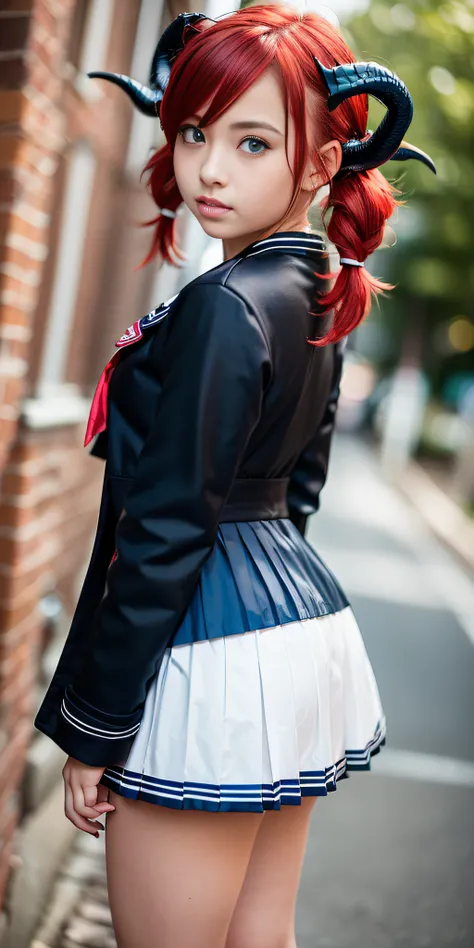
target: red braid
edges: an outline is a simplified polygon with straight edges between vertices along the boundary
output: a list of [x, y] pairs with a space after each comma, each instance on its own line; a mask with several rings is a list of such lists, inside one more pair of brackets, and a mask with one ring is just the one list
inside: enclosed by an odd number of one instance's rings
[[[149, 173], [147, 188], [158, 208], [166, 208], [172, 211], [176, 211], [182, 201], [174, 176], [172, 152], [170, 147], [167, 143], [151, 157], [141, 174]], [[141, 266], [147, 264], [157, 253], [163, 259], [172, 264], [176, 264], [176, 258], [183, 260], [186, 259], [176, 244], [175, 233], [176, 220], [160, 214], [145, 223], [141, 226], [149, 226], [156, 225], [151, 247]]]
[[[325, 225], [329, 239], [336, 247], [341, 257], [349, 257], [362, 262], [380, 246], [383, 238], [385, 222], [392, 214], [396, 206], [404, 203], [395, 199], [394, 194], [399, 193], [377, 169], [367, 171], [344, 173], [330, 182], [330, 193], [325, 205], [323, 220], [333, 209], [329, 222]], [[365, 267], [343, 265], [338, 272], [322, 276], [321, 279], [336, 279], [334, 287], [317, 300], [321, 315], [334, 309], [334, 324], [329, 333], [322, 339], [312, 344], [320, 346], [336, 341], [355, 328], [369, 312], [373, 296], [382, 295], [394, 287], [371, 275]]]

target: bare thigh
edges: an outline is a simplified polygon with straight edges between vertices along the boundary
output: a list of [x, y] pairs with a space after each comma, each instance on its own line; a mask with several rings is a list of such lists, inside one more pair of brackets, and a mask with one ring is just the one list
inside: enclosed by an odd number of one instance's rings
[[258, 829], [241, 892], [230, 925], [225, 948], [296, 948], [294, 925], [296, 900], [307, 840], [311, 811], [316, 798], [305, 797], [300, 806], [285, 806], [279, 811], [267, 811]]
[[227, 932], [245, 875], [253, 845], [264, 815], [248, 813], [221, 813], [176, 810], [140, 801], [128, 800], [110, 791], [110, 801], [117, 808], [106, 817], [106, 844], [107, 876], [110, 905], [118, 948], [224, 948]]

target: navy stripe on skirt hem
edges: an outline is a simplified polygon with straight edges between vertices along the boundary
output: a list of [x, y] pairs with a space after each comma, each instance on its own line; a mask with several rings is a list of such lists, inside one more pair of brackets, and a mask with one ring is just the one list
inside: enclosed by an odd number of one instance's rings
[[371, 770], [371, 757], [376, 755], [386, 742], [385, 730], [378, 723], [374, 736], [364, 749], [347, 751], [345, 757], [324, 771], [301, 771], [298, 778], [278, 781], [273, 784], [252, 784], [216, 785], [203, 783], [171, 781], [133, 772], [121, 767], [108, 767], [102, 777], [100, 783], [123, 797], [176, 809], [222, 812], [263, 812], [267, 810], [280, 810], [283, 805], [300, 805], [303, 797], [321, 797], [337, 790], [337, 782], [349, 777], [349, 771]]

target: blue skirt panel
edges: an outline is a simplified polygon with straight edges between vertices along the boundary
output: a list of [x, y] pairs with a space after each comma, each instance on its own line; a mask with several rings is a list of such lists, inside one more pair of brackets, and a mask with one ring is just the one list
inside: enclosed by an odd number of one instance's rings
[[349, 602], [334, 575], [289, 519], [228, 522], [220, 524], [216, 543], [201, 572], [199, 584], [184, 618], [171, 643], [175, 646], [278, 626], [291, 622], [334, 614], [347, 607]]

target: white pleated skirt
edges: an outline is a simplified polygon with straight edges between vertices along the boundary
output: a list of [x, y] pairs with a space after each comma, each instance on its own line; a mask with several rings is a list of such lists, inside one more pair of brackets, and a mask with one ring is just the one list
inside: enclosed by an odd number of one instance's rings
[[385, 721], [375, 677], [352, 609], [348, 605], [340, 611], [237, 634], [169, 646], [148, 691], [140, 727], [124, 766], [106, 768], [101, 783], [123, 796], [175, 808], [220, 811], [261, 811], [300, 804], [303, 796], [326, 796], [350, 770], [370, 769], [370, 759], [385, 741]]

